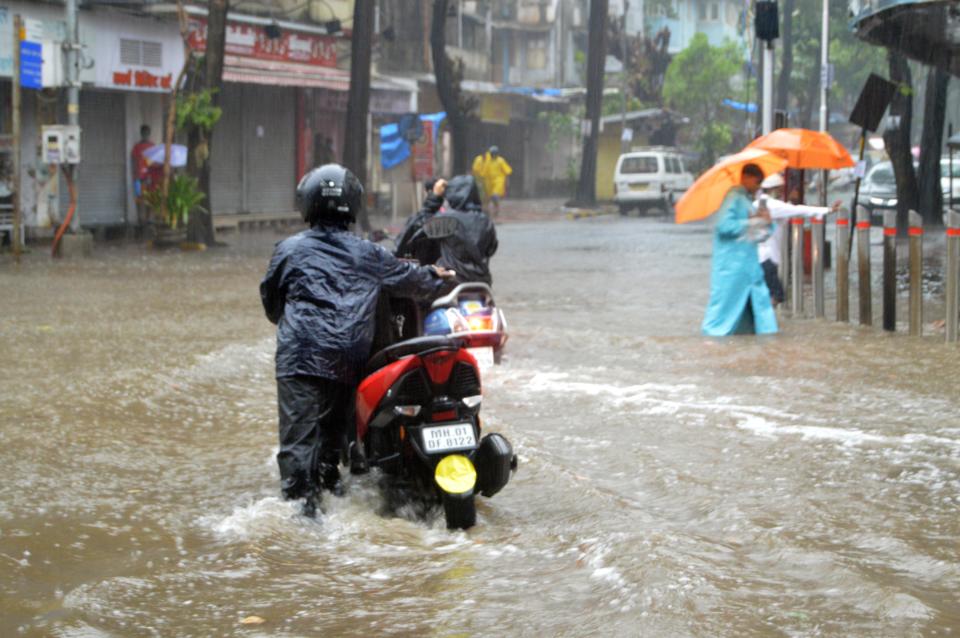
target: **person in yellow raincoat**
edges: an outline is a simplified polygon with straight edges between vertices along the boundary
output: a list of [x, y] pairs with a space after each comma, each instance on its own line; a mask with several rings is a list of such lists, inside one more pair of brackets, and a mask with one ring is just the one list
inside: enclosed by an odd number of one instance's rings
[[513, 170], [509, 164], [499, 153], [499, 148], [495, 145], [490, 147], [487, 153], [479, 155], [474, 160], [472, 170], [474, 176], [481, 185], [485, 201], [490, 203], [494, 217], [499, 216], [499, 201], [506, 195], [507, 178], [512, 174]]

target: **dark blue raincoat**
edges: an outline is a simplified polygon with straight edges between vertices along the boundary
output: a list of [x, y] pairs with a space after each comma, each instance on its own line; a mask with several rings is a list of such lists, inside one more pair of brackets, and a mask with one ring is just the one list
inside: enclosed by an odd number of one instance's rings
[[360, 238], [345, 229], [317, 226], [277, 243], [266, 274], [260, 285], [261, 298], [268, 319], [277, 325], [276, 377], [280, 378], [304, 375], [355, 384], [371, 353], [376, 305], [381, 289], [404, 297], [429, 298], [439, 295], [444, 282], [432, 269], [401, 261], [379, 246]]

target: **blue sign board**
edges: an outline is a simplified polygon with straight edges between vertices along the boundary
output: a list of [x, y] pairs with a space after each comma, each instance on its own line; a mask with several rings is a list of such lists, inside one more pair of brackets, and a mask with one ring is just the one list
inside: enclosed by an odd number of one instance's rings
[[39, 42], [25, 41], [21, 42], [20, 64], [21, 76], [21, 86], [24, 88], [37, 89], [42, 89], [42, 44]]

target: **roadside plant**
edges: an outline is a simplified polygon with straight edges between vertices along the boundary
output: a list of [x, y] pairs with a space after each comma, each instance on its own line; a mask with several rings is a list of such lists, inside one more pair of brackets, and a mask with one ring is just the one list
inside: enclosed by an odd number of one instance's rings
[[177, 96], [176, 125], [176, 130], [195, 130], [198, 134], [198, 142], [193, 150], [194, 162], [197, 167], [204, 165], [209, 157], [208, 137], [222, 116], [222, 108], [214, 104], [214, 95], [218, 89], [212, 88], [190, 93], [181, 93]]
[[[207, 212], [205, 208], [201, 205], [205, 198], [204, 193], [200, 190], [197, 178], [181, 174], [175, 176], [170, 180], [166, 202], [166, 217], [163, 221], [171, 228], [175, 229], [183, 227], [189, 222], [190, 214], [195, 211]], [[145, 194], [145, 203], [155, 211], [163, 211], [163, 195], [161, 189], [154, 189]]]

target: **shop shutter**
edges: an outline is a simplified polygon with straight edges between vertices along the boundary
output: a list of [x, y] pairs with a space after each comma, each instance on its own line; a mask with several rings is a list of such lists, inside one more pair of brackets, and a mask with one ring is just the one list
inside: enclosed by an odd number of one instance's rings
[[223, 110], [221, 118], [214, 130], [211, 163], [211, 195], [214, 214], [233, 214], [242, 211], [243, 184], [242, 175], [242, 129], [241, 125], [243, 104], [241, 85], [225, 84], [222, 90], [221, 106]]
[[[126, 155], [131, 150], [126, 148], [125, 133], [125, 94], [118, 92], [85, 90], [80, 92], [81, 160], [78, 170], [79, 177], [77, 185], [79, 221], [82, 226], [123, 225], [126, 221], [126, 189], [131, 177], [127, 174]], [[65, 183], [61, 189], [62, 210], [66, 210], [68, 198]]]
[[245, 183], [247, 198], [247, 208], [249, 212], [267, 212], [288, 213], [295, 210], [296, 165], [295, 112], [295, 89], [252, 85], [245, 85], [243, 90], [244, 120], [244, 133], [246, 165]]

